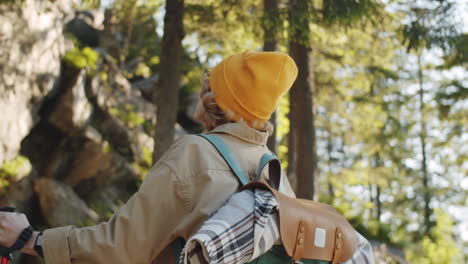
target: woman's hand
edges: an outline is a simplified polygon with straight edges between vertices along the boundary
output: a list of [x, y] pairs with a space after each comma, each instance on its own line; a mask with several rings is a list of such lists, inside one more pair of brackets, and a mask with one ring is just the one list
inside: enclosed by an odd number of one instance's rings
[[[18, 213], [0, 212], [0, 246], [10, 248], [15, 243], [22, 231], [30, 225], [25, 215]], [[21, 251], [28, 254], [33, 255], [37, 255], [34, 249], [34, 241], [37, 236], [38, 232], [34, 232], [34, 234]]]

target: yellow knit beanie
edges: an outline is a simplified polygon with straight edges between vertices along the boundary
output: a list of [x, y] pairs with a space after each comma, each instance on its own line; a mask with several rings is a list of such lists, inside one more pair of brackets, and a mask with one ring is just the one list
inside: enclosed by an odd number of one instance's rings
[[210, 87], [216, 93], [215, 100], [219, 107], [225, 112], [232, 111], [234, 121], [239, 121], [241, 118], [250, 125], [256, 121], [263, 123], [266, 122], [274, 111], [280, 99], [291, 87], [297, 76], [298, 70], [293, 59], [286, 54], [278, 52], [247, 52], [239, 54], [233, 55], [227, 58], [214, 67], [210, 73]]

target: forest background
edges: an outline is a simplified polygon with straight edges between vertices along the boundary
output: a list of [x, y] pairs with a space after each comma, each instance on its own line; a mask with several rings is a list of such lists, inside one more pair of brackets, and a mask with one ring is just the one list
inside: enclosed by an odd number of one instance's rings
[[[271, 121], [276, 131], [267, 144], [278, 156], [298, 196], [331, 204], [344, 214], [354, 227], [372, 242], [379, 263], [468, 263], [468, 86], [468, 21], [468, 3], [463, 0], [380, 0], [96, 0], [66, 1], [0, 0], [0, 121], [0, 203], [14, 205], [28, 216], [36, 229], [72, 224], [83, 226], [106, 220], [136, 190], [149, 169], [177, 137], [189, 133], [200, 133], [202, 128], [192, 117], [197, 101], [201, 75], [227, 56], [244, 51], [282, 51], [290, 54], [298, 65], [299, 75], [289, 94], [283, 99]], [[38, 263], [38, 259], [22, 256], [16, 263]]]

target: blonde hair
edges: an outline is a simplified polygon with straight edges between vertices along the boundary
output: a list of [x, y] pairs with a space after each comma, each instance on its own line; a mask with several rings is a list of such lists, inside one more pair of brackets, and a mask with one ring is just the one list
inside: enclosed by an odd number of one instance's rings
[[201, 89], [200, 93], [201, 107], [203, 107], [203, 111], [198, 115], [197, 115], [196, 119], [202, 123], [207, 130], [211, 130], [220, 125], [228, 123], [233, 123], [237, 121], [234, 120], [239, 120], [237, 122], [246, 124], [251, 127], [260, 131], [266, 131], [270, 134], [272, 134], [273, 128], [272, 124], [269, 122], [260, 122], [259, 120], [255, 120], [251, 122], [247, 122], [241, 117], [237, 118], [236, 114], [231, 110], [228, 109], [226, 112], [220, 109], [215, 100], [216, 95], [211, 89], [209, 79], [209, 75], [206, 71], [202, 76], [201, 81]]

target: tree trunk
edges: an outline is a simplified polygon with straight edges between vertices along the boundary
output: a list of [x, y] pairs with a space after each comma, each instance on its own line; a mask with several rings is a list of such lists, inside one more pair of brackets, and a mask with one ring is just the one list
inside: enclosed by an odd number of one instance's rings
[[126, 37], [125, 35], [124, 43], [121, 54], [120, 55], [120, 67], [123, 68], [125, 63], [125, 61], [128, 55], [130, 43], [132, 40], [132, 36], [134, 25], [135, 15], [137, 7], [137, 2], [138, 1], [134, 0], [131, 3], [131, 8], [129, 14], [129, 22], [127, 26]]
[[432, 210], [430, 207], [431, 198], [428, 168], [427, 167], [426, 139], [426, 132], [425, 111], [424, 97], [422, 68], [421, 59], [422, 54], [418, 54], [418, 70], [419, 92], [419, 100], [420, 122], [421, 130], [419, 135], [420, 139], [422, 156], [421, 166], [423, 175], [423, 180], [424, 209], [424, 234], [428, 236], [431, 228], [431, 223], [430, 218], [432, 214]]
[[375, 210], [374, 193], [374, 186], [369, 179], [368, 183], [369, 195], [369, 201], [372, 205], [372, 207], [370, 209], [370, 214], [369, 218], [375, 217]]
[[381, 197], [381, 188], [377, 183], [376, 188], [376, 221], [380, 223], [381, 219], [382, 210]]
[[[371, 181], [375, 187], [375, 198], [373, 202], [375, 206], [375, 221], [380, 222], [382, 211], [382, 207], [381, 196], [382, 188], [379, 184], [377, 179], [376, 179], [372, 181]], [[377, 153], [373, 154], [372, 159], [369, 160], [371, 164], [373, 164], [372, 168], [374, 169], [378, 169], [383, 167], [384, 166], [384, 162], [383, 161], [380, 157], [380, 152], [375, 152]], [[372, 190], [371, 194], [371, 196], [373, 192]], [[375, 176], [372, 177], [375, 178]]]
[[330, 121], [328, 118], [326, 121], [326, 127], [328, 135], [327, 140], [327, 144], [328, 172], [327, 182], [328, 190], [330, 198], [330, 201], [333, 201], [335, 197], [334, 196], [334, 189], [331, 177], [333, 173], [332, 170], [332, 152], [333, 148], [332, 133], [331, 128]]
[[156, 113], [156, 122], [154, 138], [155, 144], [153, 156], [153, 162], [155, 164], [172, 143], [174, 138], [174, 127], [177, 118], [178, 104], [178, 96], [181, 78], [181, 63], [183, 54], [182, 41], [184, 36], [183, 25], [184, 0], [166, 0], [166, 11], [164, 19], [164, 35], [162, 41], [160, 60], [160, 77], [155, 98], [157, 108]]
[[290, 105], [296, 104], [293, 108], [296, 146], [296, 156], [297, 196], [301, 198], [314, 199], [316, 192], [314, 183], [315, 179], [315, 173], [317, 161], [316, 156], [315, 132], [313, 110], [313, 92], [314, 88], [312, 63], [311, 56], [312, 50], [310, 47], [310, 27], [304, 26], [309, 24], [307, 13], [309, 9], [308, 5], [308, 1], [299, 1], [291, 0], [289, 21], [291, 29], [290, 34], [290, 52], [297, 65], [299, 70], [298, 77], [291, 89]]
[[288, 118], [290, 122], [289, 126], [288, 141], [288, 150], [287, 154], [288, 160], [287, 174], [290, 181], [292, 187], [295, 192], [297, 193], [297, 187], [296, 164], [296, 148], [295, 131], [294, 122], [295, 104], [291, 103], [291, 98], [293, 97], [294, 91], [290, 90], [290, 110], [288, 116]]
[[[276, 36], [277, 28], [275, 23], [279, 18], [278, 0], [263, 0], [264, 8], [264, 15], [265, 19], [263, 24], [264, 34], [264, 42], [263, 51], [275, 51], [277, 47], [277, 41]], [[276, 110], [272, 115], [269, 121], [273, 124], [273, 131], [269, 138], [268, 137], [267, 145], [270, 150], [276, 153], [276, 136], [277, 132], [276, 125], [277, 127], [276, 116]]]

